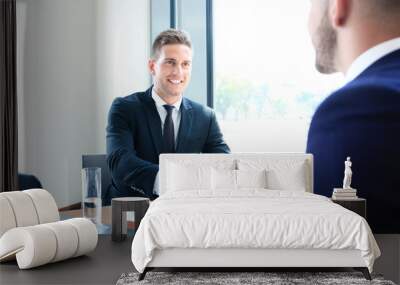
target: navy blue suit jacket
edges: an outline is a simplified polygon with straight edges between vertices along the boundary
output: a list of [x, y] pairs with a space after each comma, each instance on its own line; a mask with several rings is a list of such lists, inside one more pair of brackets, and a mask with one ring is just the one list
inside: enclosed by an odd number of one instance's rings
[[400, 233], [400, 163], [400, 49], [375, 62], [354, 80], [328, 97], [318, 108], [312, 119], [308, 136], [307, 152], [314, 154], [314, 193], [330, 196], [334, 187], [342, 187], [344, 172], [344, 162], [347, 156], [350, 156], [352, 161], [353, 177], [351, 186], [357, 189], [359, 196], [367, 199], [367, 219], [374, 233]]
[[[154, 101], [151, 96], [152, 92], [150, 87], [146, 92], [138, 92], [123, 98], [116, 98], [109, 111], [106, 142], [107, 146], [107, 160], [112, 176], [114, 188], [110, 196], [145, 196], [154, 199], [153, 190], [154, 181], [159, 168], [158, 164], [163, 142], [161, 121]], [[227, 153], [231, 150], [224, 141], [213, 110], [183, 97], [180, 110], [181, 116], [176, 148], [176, 153]]]

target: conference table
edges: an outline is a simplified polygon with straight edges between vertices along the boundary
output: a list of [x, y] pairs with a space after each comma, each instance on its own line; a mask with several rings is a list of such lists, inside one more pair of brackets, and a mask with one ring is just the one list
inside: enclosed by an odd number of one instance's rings
[[[135, 271], [130, 258], [132, 238], [132, 234], [128, 235], [127, 239], [121, 242], [113, 242], [111, 239], [111, 207], [103, 207], [102, 212], [102, 220], [103, 226], [101, 227], [97, 246], [94, 251], [86, 255], [25, 270], [20, 270], [17, 265], [16, 261], [0, 263], [0, 285], [17, 284], [115, 284], [122, 273]], [[62, 219], [81, 216], [81, 210], [68, 211], [60, 212]]]

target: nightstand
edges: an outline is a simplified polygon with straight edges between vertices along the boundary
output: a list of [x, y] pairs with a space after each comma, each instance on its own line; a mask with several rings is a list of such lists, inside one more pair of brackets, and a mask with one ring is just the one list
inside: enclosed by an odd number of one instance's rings
[[333, 202], [338, 204], [345, 208], [350, 210], [358, 214], [364, 218], [366, 219], [366, 199], [360, 198], [356, 198], [358, 199], [350, 200], [345, 200], [331, 199]]
[[116, 198], [112, 198], [111, 205], [112, 203], [112, 241], [122, 241], [126, 239], [127, 235], [127, 212], [132, 211], [135, 213], [135, 225], [137, 229], [149, 206], [150, 201], [148, 198], [136, 197], [120, 197]]

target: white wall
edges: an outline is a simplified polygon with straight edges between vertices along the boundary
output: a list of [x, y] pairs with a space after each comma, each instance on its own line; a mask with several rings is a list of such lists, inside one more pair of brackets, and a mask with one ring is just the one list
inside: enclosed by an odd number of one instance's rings
[[97, 138], [104, 153], [105, 150], [105, 130], [108, 110], [114, 98], [128, 95], [136, 91], [142, 91], [147, 89], [151, 83], [150, 79], [150, 75], [147, 71], [147, 62], [150, 55], [150, 1], [146, 0], [120, 0], [116, 1], [104, 0], [97, 0], [97, 13], [98, 17], [97, 22], [97, 63], [96, 74], [98, 91], [97, 95], [99, 102], [99, 116], [97, 122]]
[[127, 95], [131, 92], [145, 89], [150, 83], [146, 68], [149, 43], [149, 9], [147, 0], [121, 0], [117, 1], [97, 0], [34, 0], [17, 0], [18, 31], [23, 31], [18, 37], [18, 69], [19, 128], [20, 150], [19, 154], [20, 170], [37, 175], [45, 188], [53, 194], [59, 207], [72, 204], [81, 200], [81, 184], [80, 179], [81, 155], [85, 153], [105, 153], [105, 128], [108, 109], [114, 97]]

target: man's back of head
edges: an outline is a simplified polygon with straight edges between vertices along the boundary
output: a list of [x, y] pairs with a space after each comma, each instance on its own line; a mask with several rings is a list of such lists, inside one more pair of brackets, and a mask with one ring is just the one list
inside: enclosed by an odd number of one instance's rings
[[345, 73], [353, 61], [365, 51], [381, 43], [400, 36], [400, 0], [312, 0], [312, 7], [310, 12], [309, 25], [309, 30], [317, 55], [317, 60], [316, 65], [318, 70], [323, 73], [330, 73], [339, 71]]

